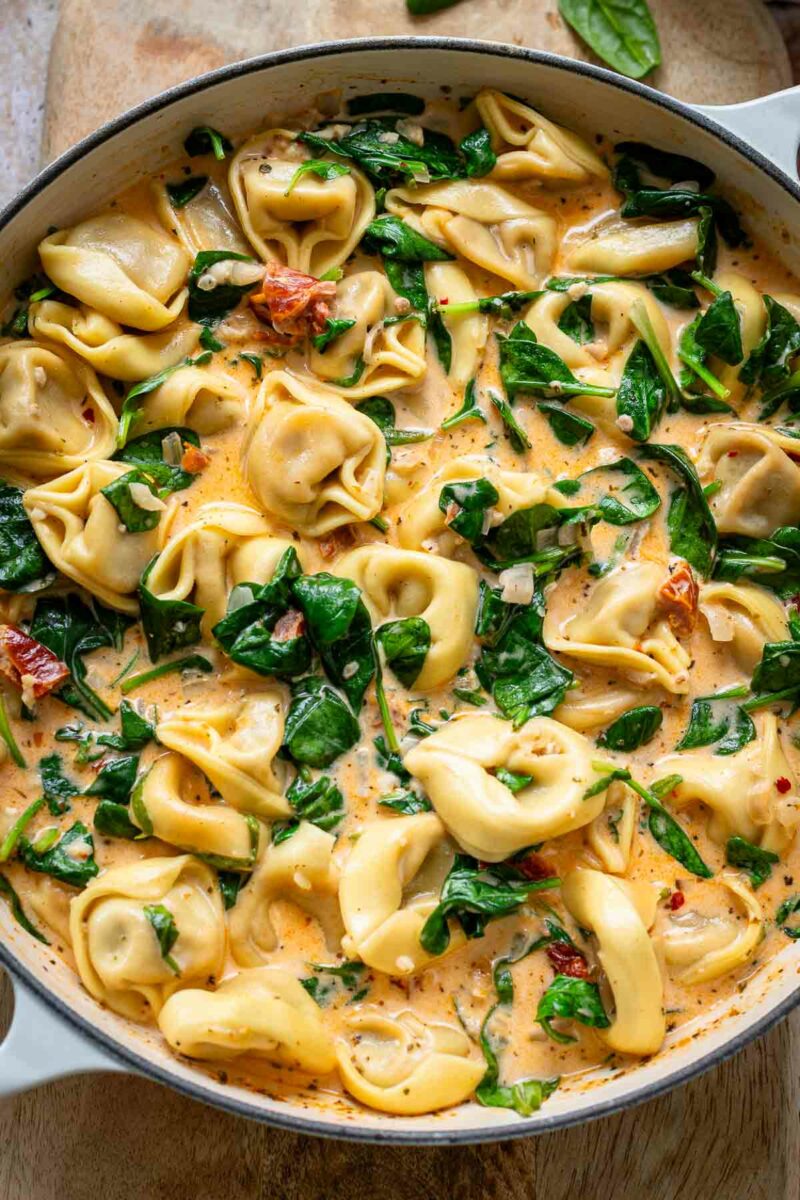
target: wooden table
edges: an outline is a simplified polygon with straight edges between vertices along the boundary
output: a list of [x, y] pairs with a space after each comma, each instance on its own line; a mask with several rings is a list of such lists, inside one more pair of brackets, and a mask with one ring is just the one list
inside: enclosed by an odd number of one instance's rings
[[[440, 1150], [375, 1148], [334, 1143], [273, 1131], [208, 1108], [153, 1084], [132, 1077], [94, 1076], [62, 1081], [0, 1105], [0, 1200], [338, 1200], [356, 1195], [385, 1200], [561, 1200], [566, 1196], [605, 1200], [795, 1200], [800, 1196], [800, 1015], [799, 1011], [764, 1038], [704, 1077], [664, 1098], [588, 1126], [502, 1145]], [[217, 0], [198, 21], [205, 0], [136, 0], [62, 0], [64, 21], [55, 42], [50, 84], [52, 101], [45, 112], [44, 84], [57, 11], [57, 0], [2, 0], [0, 15], [0, 113], [6, 117], [0, 148], [0, 202], [12, 194], [36, 169], [43, 127], [46, 149], [56, 151], [106, 113], [193, 72], [269, 46], [231, 18], [243, 0], [225, 0], [225, 36]], [[674, 49], [657, 85], [696, 101], [736, 100], [790, 83], [787, 59], [755, 0], [652, 0], [664, 41]], [[527, 14], [519, 35], [506, 31], [507, 38], [575, 53], [555, 14], [555, 1], [474, 0], [423, 32], [481, 33], [477, 6], [484, 4], [488, 19]], [[339, 33], [368, 33], [378, 7], [392, 19], [372, 32], [398, 32], [397, 0], [327, 0], [321, 37], [330, 34], [337, 7], [348, 17]], [[721, 39], [708, 32], [709, 3], [719, 5], [715, 15], [732, 35]], [[302, 21], [274, 34], [280, 44], [303, 40]], [[176, 29], [176, 10], [192, 10], [191, 36]], [[9, 1014], [9, 990], [0, 979], [0, 1027]], [[132, 39], [122, 42], [110, 23], [128, 20]], [[692, 21], [707, 34], [699, 50], [692, 32]], [[128, 50], [135, 42], [136, 70], [128, 71]], [[790, 34], [800, 24], [782, 10]], [[251, 5], [254, 19], [264, 16], [264, 3]], [[719, 52], [725, 69], [703, 57]], [[318, 0], [299, 0], [304, 11]]]

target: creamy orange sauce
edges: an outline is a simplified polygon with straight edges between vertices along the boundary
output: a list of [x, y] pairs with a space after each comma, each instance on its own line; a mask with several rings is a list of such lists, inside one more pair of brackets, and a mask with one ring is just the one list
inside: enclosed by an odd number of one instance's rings
[[[398, 547], [406, 508], [445, 464], [464, 455], [484, 455], [505, 471], [534, 471], [551, 484], [638, 450], [620, 430], [600, 424], [585, 446], [567, 447], [558, 440], [532, 398], [522, 398], [513, 410], [534, 448], [521, 454], [512, 450], [498, 414], [485, 397], [502, 390], [494, 328], [508, 329], [490, 318], [490, 330], [476, 379], [486, 419], [442, 432], [441, 422], [460, 408], [464, 390], [450, 385], [428, 341], [426, 374], [420, 385], [390, 393], [399, 426], [435, 430], [430, 440], [394, 448], [386, 483], [385, 534], [366, 523], [351, 524], [332, 539], [306, 537], [267, 514], [275, 534], [293, 539], [307, 572], [336, 571], [339, 553], [378, 540]], [[332, 991], [321, 1011], [324, 1027], [335, 1039], [352, 1013], [366, 1006], [392, 1014], [409, 1008], [423, 1019], [463, 1027], [475, 1041], [486, 1012], [496, 1000], [491, 972], [494, 961], [540, 933], [550, 904], [588, 957], [609, 1012], [613, 1005], [592, 940], [583, 941], [557, 890], [539, 894], [515, 914], [489, 924], [485, 933], [409, 977], [390, 977], [368, 967], [358, 981], [367, 994], [353, 1005], [347, 988]], [[664, 958], [663, 938], [678, 916], [669, 899], [678, 891], [686, 898], [682, 914], [695, 910], [708, 919], [745, 917], [718, 882], [696, 879], [655, 844], [639, 811], [626, 878], [653, 885], [658, 900], [651, 936], [662, 974], [668, 1033], [728, 998], [785, 943], [771, 918], [800, 875], [797, 849], [792, 843], [756, 895], [764, 915], [764, 938], [747, 963], [710, 982], [681, 987]], [[673, 751], [688, 723], [692, 700], [749, 680], [725, 642], [714, 642], [702, 616], [690, 637], [681, 640], [690, 660], [686, 694], [670, 693], [657, 684], [556, 652], [554, 656], [575, 673], [575, 684], [556, 720], [577, 700], [622, 695], [618, 713], [636, 704], [658, 705], [664, 722], [649, 743], [623, 756], [596, 748], [594, 759], [628, 765], [634, 777], [647, 784], [659, 777], [657, 761]], [[534, 1019], [538, 1000], [553, 978], [553, 967], [541, 950], [513, 967], [515, 1004], [497, 1015], [494, 1033], [502, 1038], [501, 1077], [504, 1082], [586, 1072], [601, 1062], [623, 1065], [630, 1059], [611, 1050], [598, 1032], [573, 1020], [563, 1027], [576, 1039], [569, 1046], [552, 1042]], [[94, 729], [96, 724], [50, 697], [38, 703], [33, 723], [18, 719], [18, 700], [7, 690], [13, 730], [28, 766], [23, 770], [6, 758], [0, 781], [0, 839], [41, 789], [35, 764], [48, 753], [61, 753], [66, 773], [83, 788], [91, 783], [97, 767], [73, 762], [74, 746], [54, 740], [55, 730], [77, 719]], [[367, 823], [399, 820], [377, 802], [399, 783], [377, 763], [372, 740], [384, 731], [372, 686], [360, 717], [362, 741], [327, 769], [344, 794], [347, 814], [338, 829], [333, 861], [342, 866]], [[159, 527], [160, 548], [195, 519], [200, 506], [222, 499], [260, 509], [240, 466], [243, 425], [201, 438], [210, 461], [191, 487], [172, 496]], [[547, 275], [570, 274], [569, 250], [619, 208], [619, 195], [607, 180], [575, 186], [510, 181], [508, 190], [556, 218], [558, 252]], [[213, 662], [213, 674], [188, 678], [173, 674], [137, 689], [130, 698], [156, 708], [161, 719], [201, 700], [207, 707], [258, 692], [264, 681], [231, 663], [220, 649], [207, 642], [196, 648]], [[671, 557], [665, 517], [674, 480], [660, 463], [641, 464], [663, 499], [657, 515], [645, 522], [615, 528], [600, 522], [589, 535], [594, 558], [667, 564]], [[307, 964], [341, 962], [345, 957], [313, 916], [282, 898], [271, 909], [278, 943], [266, 960], [300, 978], [312, 974]], [[55, 950], [75, 966], [69, 931], [69, 904], [76, 890], [10, 860], [3, 868], [31, 918], [46, 930]], [[415, 707], [438, 729], [445, 715], [494, 711], [490, 696], [480, 710], [453, 696], [452, 687], [477, 688], [473, 667], [481, 648], [476, 640], [458, 678], [425, 696], [403, 687], [388, 670], [384, 678], [392, 719], [402, 734]], [[122, 651], [98, 650], [87, 658], [88, 681], [113, 709], [120, 703], [118, 680], [150, 666], [142, 632], [136, 625], [126, 633]], [[797, 284], [754, 240], [749, 247], [732, 250], [721, 243], [718, 270], [736, 270], [767, 294], [798, 291]], [[234, 341], [236, 317], [228, 317], [215, 332], [227, 347], [213, 356], [207, 371], [235, 377], [253, 401], [261, 384], [242, 352], [262, 353], [263, 345], [249, 336]], [[569, 566], [546, 590], [548, 610], [562, 627], [583, 610], [597, 581], [584, 566]], [[604, 869], [583, 828], [546, 841], [539, 854], [561, 879], [577, 867]], [[683, 411], [664, 414], [651, 440], [682, 445], [697, 462], [706, 425], [732, 419], [723, 415], [695, 416]], [[180, 851], [153, 838], [131, 842], [94, 833], [99, 870]], [[725, 847], [709, 835], [707, 810], [697, 804], [676, 814], [716, 877], [725, 867]], [[268, 1057], [248, 1056], [223, 1069], [258, 1086], [290, 1092], [298, 1076], [271, 1063]], [[122, 193], [112, 207], [162, 229], [151, 180]], [[25, 831], [29, 838], [80, 819], [91, 828], [95, 799], [75, 797], [68, 816], [56, 819], [43, 809]], [[449, 837], [411, 889], [436, 897], [457, 846]], [[458, 138], [474, 125], [474, 113], [459, 114], [437, 103], [424, 120]], [[223, 184], [228, 164], [206, 157], [177, 163], [154, 182], [179, 180], [188, 166]], [[480, 296], [511, 289], [498, 277], [467, 263], [468, 276]], [[783, 749], [794, 773], [800, 768], [791, 721], [778, 710]], [[673, 345], [692, 313], [661, 305]], [[36, 599], [3, 597], [7, 612], [17, 624], [30, 616]], [[294, 349], [286, 360], [264, 358], [264, 374], [284, 366], [303, 371], [304, 351]], [[358, 251], [344, 265], [346, 277], [377, 264]], [[152, 742], [141, 753], [140, 772], [146, 771], [164, 749]], [[454, 555], [494, 581], [463, 542]], [[740, 406], [736, 419], [755, 422], [759, 405], [753, 399]], [[318, 1081], [323, 1090], [337, 1095], [342, 1087], [333, 1073]], [[591, 743], [609, 722], [580, 727]], [[238, 965], [228, 952], [221, 979], [236, 975]], [[760, 736], [764, 713], [754, 715]], [[615, 360], [623, 363], [630, 342]]]

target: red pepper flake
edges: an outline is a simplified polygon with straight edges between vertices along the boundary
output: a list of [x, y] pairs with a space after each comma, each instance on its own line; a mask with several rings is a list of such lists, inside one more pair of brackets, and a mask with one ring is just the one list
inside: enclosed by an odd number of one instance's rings
[[207, 467], [210, 462], [210, 457], [197, 447], [190, 443], [184, 443], [184, 448], [180, 463], [181, 467], [191, 474], [197, 474], [203, 471]]
[[14, 625], [0, 624], [0, 674], [22, 691], [29, 679], [32, 680], [32, 695], [37, 699], [57, 688], [69, 678], [69, 668], [50, 650]]
[[791, 789], [791, 783], [789, 779], [785, 777], [778, 777], [775, 782], [775, 787], [780, 794], [787, 794]]
[[551, 964], [557, 973], [581, 979], [588, 979], [591, 973], [585, 957], [574, 945], [561, 941], [553, 941], [546, 949], [547, 956]]
[[699, 587], [688, 562], [682, 560], [676, 567], [668, 579], [658, 590], [657, 597], [661, 607], [665, 610], [670, 627], [678, 637], [689, 637], [696, 625], [698, 609]]
[[668, 904], [671, 911], [676, 911], [683, 907], [685, 903], [685, 896], [680, 890], [676, 890], [669, 896]]
[[281, 344], [290, 345], [310, 335], [322, 333], [330, 313], [329, 302], [336, 297], [336, 283], [322, 280], [272, 261], [267, 265], [260, 292], [249, 295], [249, 302], [259, 320], [272, 327], [269, 339]]
[[445, 297], [440, 297], [439, 300], [439, 304], [441, 305], [445, 305], [449, 303], [449, 299], [446, 295]]

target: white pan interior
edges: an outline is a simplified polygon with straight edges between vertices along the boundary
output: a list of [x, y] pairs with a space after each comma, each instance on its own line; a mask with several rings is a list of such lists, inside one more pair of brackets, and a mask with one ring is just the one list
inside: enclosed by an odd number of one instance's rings
[[[138, 177], [153, 173], [181, 154], [181, 141], [192, 126], [209, 123], [234, 135], [265, 127], [269, 115], [304, 110], [322, 92], [340, 88], [345, 96], [371, 90], [411, 90], [432, 98], [446, 89], [458, 98], [489, 84], [524, 98], [547, 115], [575, 129], [652, 142], [697, 158], [710, 165], [749, 223], [792, 270], [800, 271], [800, 249], [791, 228], [800, 226], [800, 203], [787, 184], [748, 158], [743, 147], [659, 95], [585, 65], [490, 44], [418, 39], [412, 46], [403, 41], [348, 43], [296, 50], [230, 68], [178, 88], [115, 122], [49, 168], [0, 221], [0, 293], [6, 293], [33, 265], [33, 249], [51, 226], [64, 226], [96, 208]], [[3, 904], [0, 908], [2, 940], [12, 960], [37, 987], [54, 993], [82, 1027], [95, 1030], [132, 1064], [191, 1094], [250, 1116], [310, 1132], [378, 1140], [477, 1140], [512, 1136], [576, 1122], [652, 1096], [724, 1058], [788, 1010], [800, 995], [800, 943], [791, 943], [751, 978], [734, 1002], [722, 1003], [674, 1035], [657, 1058], [626, 1070], [599, 1070], [572, 1082], [566, 1080], [537, 1116], [523, 1120], [510, 1112], [471, 1105], [430, 1117], [398, 1118], [328, 1103], [320, 1093], [282, 1100], [230, 1083], [224, 1087], [215, 1076], [167, 1054], [154, 1034], [98, 1007], [82, 990], [73, 973], [48, 950], [20, 931]]]

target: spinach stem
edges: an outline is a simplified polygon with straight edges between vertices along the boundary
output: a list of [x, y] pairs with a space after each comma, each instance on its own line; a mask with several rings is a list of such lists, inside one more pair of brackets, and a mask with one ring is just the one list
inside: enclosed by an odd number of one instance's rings
[[27, 764], [20, 750], [13, 733], [3, 697], [0, 694], [0, 736], [5, 744], [14, 763], [21, 768], [25, 768]]
[[376, 698], [389, 750], [394, 753], [400, 753], [400, 744], [392, 720], [390, 711], [383, 684], [383, 677], [378, 647], [373, 642], [373, 652], [375, 664], [375, 686]]
[[13, 824], [0, 845], [0, 863], [5, 863], [11, 856], [24, 829], [45, 804], [45, 797], [41, 796], [26, 808]]
[[191, 655], [162, 664], [150, 670], [131, 677], [123, 683], [120, 690], [125, 695], [146, 684], [173, 672], [193, 669], [208, 673], [213, 669], [209, 660], [200, 655]]
[[704, 364], [684, 354], [678, 348], [678, 356], [711, 390], [720, 400], [726, 400], [730, 394], [730, 390], [722, 384]]
[[680, 400], [680, 389], [668, 363], [656, 334], [644, 303], [641, 299], [637, 299], [630, 307], [630, 319], [642, 339], [648, 347], [660, 376], [672, 400], [676, 402]]

